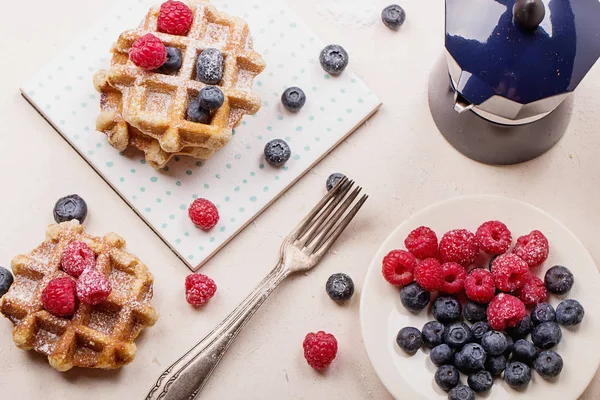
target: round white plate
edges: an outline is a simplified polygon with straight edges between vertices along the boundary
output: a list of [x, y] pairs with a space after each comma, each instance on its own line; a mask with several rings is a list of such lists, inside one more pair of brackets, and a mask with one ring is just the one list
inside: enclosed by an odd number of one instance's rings
[[[496, 219], [504, 222], [513, 233], [513, 240], [535, 229], [542, 231], [548, 237], [550, 244], [550, 258], [536, 273], [541, 277], [549, 267], [558, 264], [568, 266], [575, 276], [575, 285], [566, 296], [582, 302], [586, 312], [583, 322], [576, 328], [569, 330], [563, 327], [563, 339], [555, 350], [562, 356], [564, 363], [563, 371], [554, 382], [548, 382], [532, 371], [532, 381], [524, 391], [513, 390], [500, 379], [496, 379], [493, 387], [485, 397], [488, 400], [516, 398], [525, 399], [538, 398], [547, 400], [577, 399], [589, 384], [600, 364], [600, 352], [598, 348], [598, 333], [600, 329], [600, 275], [589, 253], [578, 239], [562, 224], [544, 212], [525, 203], [501, 197], [475, 196], [456, 198], [436, 204], [419, 212], [403, 223], [389, 236], [373, 259], [366, 276], [361, 296], [360, 311], [361, 329], [368, 356], [377, 374], [387, 389], [396, 399], [409, 400], [431, 400], [447, 398], [447, 394], [437, 386], [434, 380], [435, 366], [429, 359], [429, 351], [420, 350], [415, 356], [408, 356], [396, 344], [396, 336], [401, 327], [412, 326], [421, 329], [424, 324], [433, 319], [429, 308], [414, 316], [401, 305], [399, 289], [386, 282], [381, 273], [381, 261], [390, 250], [404, 248], [404, 240], [410, 231], [421, 225], [430, 226], [439, 236], [452, 229], [464, 228], [475, 231], [482, 222]], [[555, 307], [562, 299], [552, 294], [549, 300]], [[462, 383], [466, 383], [466, 376], [461, 376]]]

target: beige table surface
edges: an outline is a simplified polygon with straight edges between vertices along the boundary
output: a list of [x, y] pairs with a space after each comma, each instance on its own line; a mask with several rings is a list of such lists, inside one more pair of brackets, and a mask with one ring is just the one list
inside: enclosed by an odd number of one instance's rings
[[[359, 301], [364, 273], [379, 245], [400, 222], [424, 206], [449, 197], [478, 193], [505, 195], [532, 203], [556, 216], [578, 236], [600, 264], [600, 155], [600, 65], [596, 66], [576, 92], [575, 111], [568, 134], [553, 150], [536, 160], [522, 165], [502, 168], [480, 165], [456, 153], [437, 132], [426, 105], [427, 71], [442, 48], [443, 0], [404, 0], [409, 19], [401, 33], [392, 33], [377, 23], [357, 29], [325, 12], [327, 3], [339, 6], [340, 0], [289, 0], [290, 4], [325, 41], [342, 43], [350, 53], [352, 67], [384, 101], [383, 109], [289, 191], [201, 270], [217, 281], [219, 292], [207, 308], [195, 311], [184, 303], [182, 285], [188, 270], [158, 238], [40, 116], [18, 94], [19, 85], [118, 0], [90, 1], [66, 0], [3, 1], [0, 29], [0, 122], [0, 263], [7, 267], [15, 254], [29, 251], [43, 239], [46, 226], [52, 222], [51, 209], [56, 198], [76, 191], [87, 200], [90, 210], [87, 229], [96, 235], [114, 231], [127, 238], [129, 249], [147, 262], [156, 277], [155, 305], [162, 315], [156, 326], [139, 338], [136, 362], [117, 372], [76, 371], [60, 374], [48, 366], [44, 358], [13, 347], [10, 322], [0, 318], [0, 399], [141, 399], [160, 372], [212, 328], [258, 283], [274, 264], [281, 239], [322, 194], [324, 181], [330, 172], [343, 171], [364, 185], [371, 198], [363, 212], [321, 266], [306, 276], [299, 276], [285, 283], [260, 310], [229, 351], [201, 397], [208, 399], [391, 399], [368, 362], [359, 331]], [[323, 376], [306, 367], [300, 343], [307, 332], [321, 329], [335, 333], [340, 345], [338, 359]], [[325, 295], [324, 284], [329, 274], [342, 271], [353, 276], [358, 290], [348, 307], [337, 307]], [[598, 375], [582, 399], [600, 399], [600, 379]], [[385, 0], [371, 0], [378, 10], [387, 5]], [[410, 76], [398, 76], [398, 65]]]

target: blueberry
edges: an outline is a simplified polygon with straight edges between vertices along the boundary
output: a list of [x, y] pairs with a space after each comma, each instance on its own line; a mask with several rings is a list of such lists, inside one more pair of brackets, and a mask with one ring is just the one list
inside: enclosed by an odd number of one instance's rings
[[347, 275], [342, 273], [337, 273], [330, 276], [326, 284], [326, 291], [330, 298], [335, 301], [344, 302], [348, 300], [353, 296], [354, 292], [354, 283], [352, 279]]
[[417, 328], [411, 327], [403, 327], [399, 332], [397, 336], [396, 341], [400, 348], [404, 350], [406, 353], [413, 354], [417, 352], [420, 348], [422, 344], [421, 332]]
[[507, 329], [508, 335], [515, 339], [521, 339], [526, 337], [531, 331], [533, 327], [532, 323], [531, 318], [527, 313], [523, 318], [515, 327]]
[[400, 292], [401, 301], [405, 308], [412, 312], [418, 312], [422, 310], [429, 304], [430, 298], [430, 293], [422, 288], [415, 282], [403, 287]]
[[531, 365], [537, 356], [537, 350], [535, 346], [530, 341], [523, 339], [519, 339], [514, 343], [514, 347], [512, 353], [512, 361], [520, 361], [525, 363]]
[[550, 304], [546, 303], [540, 303], [535, 305], [531, 312], [531, 320], [534, 327], [542, 323], [547, 322], [551, 322], [555, 321], [555, 316], [556, 316], [554, 308]]
[[435, 374], [435, 380], [439, 387], [446, 391], [448, 391], [458, 385], [460, 380], [460, 374], [458, 370], [454, 366], [450, 365], [441, 365], [437, 370]]
[[223, 93], [221, 89], [215, 86], [207, 86], [200, 90], [198, 98], [200, 107], [206, 110], [212, 111], [219, 109], [223, 105], [225, 98]]
[[306, 100], [306, 96], [303, 90], [297, 87], [290, 87], [284, 91], [281, 97], [281, 101], [283, 105], [288, 111], [292, 112], [296, 112], [300, 110], [305, 104]]
[[12, 275], [10, 271], [2, 267], [0, 267], [0, 298], [5, 294], [7, 293], [13, 283], [14, 280]]
[[489, 331], [490, 331], [490, 328], [487, 322], [483, 321], [478, 321], [480, 322], [477, 322], [471, 326], [471, 330], [475, 341], [480, 342], [484, 335]]
[[511, 354], [512, 353], [514, 346], [514, 341], [512, 337], [510, 336], [508, 336], [506, 337], [507, 341], [507, 349], [504, 354], [507, 359]]
[[564, 294], [571, 290], [574, 283], [574, 277], [570, 270], [563, 266], [554, 266], [546, 272], [544, 282], [546, 287], [549, 292], [556, 294]]
[[200, 103], [198, 99], [194, 99], [189, 102], [187, 110], [187, 114], [186, 119], [192, 122], [204, 124], [210, 124], [211, 120], [211, 116], [210, 111], [204, 109], [200, 107]]
[[332, 173], [328, 178], [326, 182], [326, 185], [327, 191], [331, 191], [337, 184], [340, 181], [345, 177], [345, 175], [340, 173]]
[[531, 379], [531, 371], [530, 367], [523, 363], [518, 361], [508, 363], [504, 372], [504, 379], [508, 385], [515, 389], [519, 389], [524, 387], [528, 385]]
[[455, 354], [455, 366], [461, 371], [469, 373], [484, 369], [487, 356], [486, 352], [481, 345], [474, 343], [467, 343], [460, 351]]
[[585, 312], [583, 306], [576, 300], [568, 299], [561, 302], [558, 306], [556, 310], [556, 320], [560, 325], [570, 326], [577, 325], [582, 322]]
[[535, 368], [539, 375], [545, 378], [552, 378], [558, 376], [562, 370], [563, 366], [563, 360], [561, 356], [557, 353], [553, 351], [549, 350], [541, 351], [535, 361]]
[[426, 347], [433, 348], [443, 343], [443, 335], [445, 327], [443, 324], [437, 321], [431, 321], [426, 323], [423, 327], [422, 332], [422, 336], [423, 342]]
[[76, 194], [73, 194], [59, 199], [54, 206], [54, 218], [57, 223], [60, 223], [76, 219], [81, 223], [83, 223], [87, 215], [87, 204], [81, 197]]
[[182, 65], [182, 56], [181, 52], [178, 48], [172, 47], [166, 47], [167, 55], [167, 61], [160, 67], [156, 71], [160, 73], [169, 75], [177, 73], [180, 69]]
[[213, 48], [206, 48], [198, 57], [196, 67], [197, 80], [208, 85], [217, 85], [221, 80], [223, 76], [224, 60], [222, 53], [218, 50]]
[[434, 302], [432, 308], [432, 313], [434, 317], [439, 321], [445, 324], [456, 321], [460, 318], [462, 309], [460, 304], [455, 298], [448, 296], [439, 296]]
[[288, 144], [284, 140], [278, 139], [274, 139], [266, 144], [264, 151], [265, 159], [270, 165], [275, 167], [279, 167], [286, 163], [289, 159], [291, 155], [291, 150]]
[[485, 365], [485, 369], [490, 372], [494, 376], [499, 376], [505, 369], [507, 363], [507, 359], [503, 354], [498, 356], [491, 356], [487, 357]]
[[330, 74], [334, 75], [338, 75], [342, 73], [348, 65], [349, 59], [348, 54], [344, 48], [338, 45], [327, 45], [322, 51], [320, 55], [320, 62], [323, 69]]
[[384, 24], [389, 28], [393, 30], [399, 29], [403, 24], [405, 20], [406, 16], [405, 12], [401, 6], [394, 4], [385, 8], [382, 12], [381, 18]]
[[549, 349], [557, 345], [561, 341], [562, 337], [562, 333], [560, 328], [558, 324], [554, 322], [544, 322], [533, 329], [531, 336], [533, 342], [535, 346], [543, 350]]
[[469, 375], [467, 381], [468, 385], [474, 392], [478, 393], [487, 391], [492, 388], [493, 382], [493, 378], [490, 372], [482, 370], [475, 373]]
[[469, 326], [462, 322], [456, 322], [446, 327], [443, 336], [444, 342], [454, 349], [458, 349], [462, 348], [466, 344], [472, 342], [473, 338], [473, 334]]
[[486, 313], [487, 307], [486, 305], [473, 302], [469, 301], [471, 302], [466, 303], [463, 309], [463, 315], [466, 320], [472, 323], [475, 323], [481, 321], [486, 321], [487, 317]]
[[448, 400], [475, 400], [475, 395], [472, 389], [465, 385], [458, 385], [449, 391], [448, 396]]
[[495, 356], [503, 354], [506, 350], [508, 344], [506, 337], [503, 333], [496, 331], [488, 331], [483, 337], [481, 341], [482, 346], [486, 351], [490, 355]]
[[453, 364], [454, 360], [454, 353], [450, 347], [446, 344], [440, 344], [432, 349], [430, 353], [430, 358], [433, 363], [438, 366], [449, 364]]

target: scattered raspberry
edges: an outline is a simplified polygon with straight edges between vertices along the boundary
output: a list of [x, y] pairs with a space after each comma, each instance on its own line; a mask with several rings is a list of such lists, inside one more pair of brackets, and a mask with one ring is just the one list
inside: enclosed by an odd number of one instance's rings
[[405, 240], [404, 244], [409, 252], [419, 259], [436, 258], [438, 253], [438, 239], [434, 231], [427, 227], [421, 226], [411, 232]]
[[158, 18], [158, 27], [159, 31], [175, 35], [183, 35], [187, 34], [191, 27], [193, 20], [193, 14], [191, 9], [183, 2], [169, 0], [161, 5], [160, 12]]
[[94, 252], [86, 243], [75, 241], [68, 244], [63, 253], [60, 262], [62, 270], [73, 277], [78, 277], [83, 273], [86, 268], [95, 268], [96, 261]]
[[214, 295], [217, 289], [215, 282], [207, 276], [199, 273], [194, 273], [186, 277], [185, 284], [186, 299], [189, 304], [195, 306], [201, 306], [208, 302]]
[[510, 231], [505, 224], [499, 221], [489, 221], [484, 223], [477, 229], [476, 234], [477, 242], [481, 250], [491, 255], [498, 255], [507, 252], [512, 242], [512, 236]]
[[195, 225], [204, 230], [209, 230], [216, 226], [220, 218], [218, 210], [214, 204], [210, 201], [206, 199], [200, 198], [194, 201], [190, 206], [188, 212], [190, 218]]
[[485, 304], [490, 302], [495, 297], [496, 289], [493, 274], [484, 268], [477, 268], [470, 272], [465, 281], [465, 291], [468, 298], [475, 302]]
[[395, 286], [403, 287], [413, 282], [414, 280], [414, 269], [417, 263], [415, 257], [409, 252], [402, 250], [393, 250], [384, 257], [382, 264], [382, 273], [385, 279], [390, 283]]
[[492, 264], [492, 274], [493, 274], [496, 286], [500, 291], [507, 292], [512, 292], [521, 288], [530, 278], [530, 272], [527, 263], [517, 256], [511, 253], [507, 253], [498, 257]]
[[444, 262], [455, 262], [465, 267], [467, 267], [474, 263], [479, 253], [479, 248], [474, 234], [464, 229], [449, 231], [443, 236], [440, 242], [440, 253], [441, 257]]
[[91, 305], [97, 305], [106, 299], [112, 291], [112, 287], [108, 279], [100, 272], [94, 268], [89, 268], [82, 273], [77, 282], [77, 296], [81, 302]]
[[502, 331], [508, 328], [514, 327], [522, 320], [526, 313], [526, 307], [519, 299], [511, 295], [503, 293], [499, 293], [489, 304], [487, 310], [488, 323], [491, 328], [498, 331]]
[[440, 290], [441, 291], [448, 294], [455, 294], [459, 292], [464, 288], [465, 281], [466, 275], [467, 277], [466, 271], [460, 264], [449, 262], [451, 263], [445, 263], [441, 265], [443, 281]]
[[537, 267], [547, 260], [549, 252], [549, 244], [547, 239], [543, 233], [537, 230], [533, 230], [530, 234], [518, 238], [515, 246], [512, 251], [515, 254], [525, 261], [529, 266], [531, 268]]
[[541, 279], [536, 276], [532, 275], [522, 288], [519, 297], [525, 305], [534, 305], [540, 303], [545, 302], [548, 296], [546, 287], [544, 283]]
[[75, 296], [75, 281], [69, 277], [53, 278], [42, 292], [42, 301], [44, 309], [56, 316], [67, 317], [74, 315], [77, 300]]
[[315, 333], [308, 333], [303, 342], [304, 356], [309, 365], [316, 370], [324, 370], [335, 358], [337, 353], [338, 345], [336, 338], [331, 334], [326, 333], [322, 331]]
[[441, 265], [437, 259], [430, 258], [420, 262], [415, 268], [414, 273], [416, 282], [424, 289], [430, 292], [440, 290], [444, 282], [444, 277]]
[[147, 34], [133, 43], [129, 56], [131, 61], [137, 66], [147, 70], [153, 70], [162, 66], [167, 60], [167, 53], [166, 48], [159, 38], [151, 34]]

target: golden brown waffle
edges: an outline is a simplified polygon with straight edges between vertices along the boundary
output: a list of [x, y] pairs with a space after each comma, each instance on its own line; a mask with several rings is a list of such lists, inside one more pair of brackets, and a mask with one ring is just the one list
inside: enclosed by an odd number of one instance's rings
[[[195, 0], [187, 2], [194, 15], [194, 22], [187, 36], [179, 36], [158, 32], [157, 21], [160, 9], [159, 5], [152, 8], [138, 29], [122, 33], [113, 49], [113, 56], [107, 82], [122, 93], [123, 109], [122, 115], [125, 121], [146, 135], [158, 140], [160, 146], [166, 153], [177, 153], [190, 146], [219, 150], [229, 142], [233, 128], [240, 124], [243, 115], [256, 113], [261, 105], [260, 99], [252, 90], [253, 79], [266, 67], [260, 54], [254, 51], [248, 25], [241, 19], [219, 12], [205, 0]], [[189, 100], [196, 97], [200, 90], [206, 85], [196, 79], [196, 63], [199, 54], [206, 48], [218, 48], [224, 56], [224, 75], [219, 85], [225, 96], [225, 103], [214, 113], [210, 126], [185, 120]], [[136, 40], [149, 33], [156, 35], [166, 46], [177, 47], [182, 53], [182, 66], [176, 75], [167, 75], [151, 71], [144, 71], [129, 60], [129, 51]]]
[[[125, 241], [113, 232], [102, 238], [89, 236], [77, 220], [49, 226], [45, 241], [28, 255], [20, 255], [13, 259], [11, 267], [16, 278], [8, 293], [0, 299], [0, 311], [15, 324], [13, 339], [18, 347], [25, 350], [32, 349], [47, 356], [51, 365], [60, 372], [76, 367], [111, 369], [119, 368], [133, 360], [136, 350], [134, 340], [144, 328], [152, 326], [159, 316], [150, 303], [153, 293], [153, 278], [146, 266], [135, 257], [124, 250]], [[97, 255], [97, 269], [108, 277], [113, 289], [109, 297], [103, 302], [94, 307], [80, 302], [72, 318], [57, 317], [44, 310], [41, 298], [42, 292], [50, 280], [68, 275], [60, 270], [60, 258], [66, 246], [74, 240], [85, 242]]]

